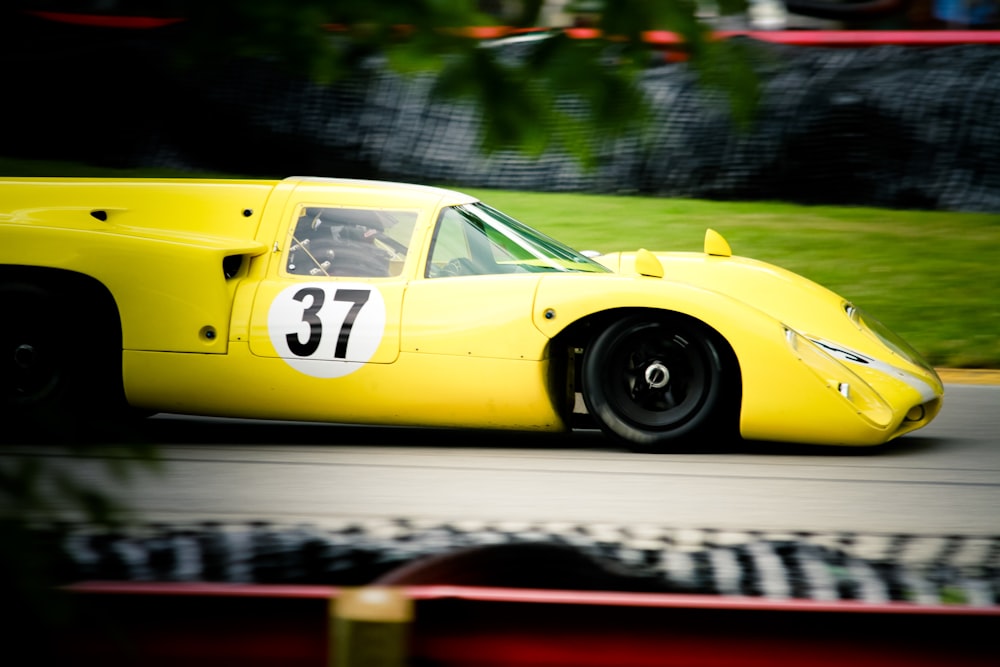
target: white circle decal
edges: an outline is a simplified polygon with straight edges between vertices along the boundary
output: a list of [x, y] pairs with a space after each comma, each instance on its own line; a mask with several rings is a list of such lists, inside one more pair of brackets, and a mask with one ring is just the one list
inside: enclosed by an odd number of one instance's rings
[[321, 378], [341, 377], [357, 370], [372, 357], [382, 340], [386, 319], [385, 303], [379, 291], [371, 286], [363, 283], [320, 283], [298, 283], [285, 289], [276, 296], [270, 307], [268, 321], [270, 339], [278, 354], [297, 370], [308, 375]]

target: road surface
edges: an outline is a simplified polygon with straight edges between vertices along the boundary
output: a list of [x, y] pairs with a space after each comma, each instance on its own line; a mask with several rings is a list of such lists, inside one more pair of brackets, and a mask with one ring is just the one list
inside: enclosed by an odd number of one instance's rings
[[51, 446], [0, 448], [0, 463], [25, 454], [67, 468], [76, 478], [98, 485], [132, 508], [140, 521], [301, 522], [320, 525], [350, 519], [402, 518], [431, 521], [648, 525], [751, 531], [839, 531], [1000, 536], [1000, 385], [948, 385], [945, 409], [930, 427], [877, 449], [822, 448], [751, 442], [726, 443], [706, 450], [643, 456], [618, 450], [594, 430], [563, 436], [256, 422], [159, 416], [149, 421], [143, 434], [162, 458], [158, 471], [139, 471], [125, 484], [108, 477], [105, 464], [122, 453], [86, 459]]

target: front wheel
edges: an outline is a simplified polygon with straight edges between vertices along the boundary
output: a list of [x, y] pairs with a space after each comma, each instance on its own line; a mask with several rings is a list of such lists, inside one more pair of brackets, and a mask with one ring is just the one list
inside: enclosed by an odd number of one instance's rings
[[701, 323], [678, 316], [639, 315], [620, 320], [603, 331], [588, 348], [583, 360], [582, 392], [588, 411], [605, 433], [636, 451], [655, 451], [665, 446], [706, 432], [722, 402], [724, 376], [721, 350], [716, 334]]

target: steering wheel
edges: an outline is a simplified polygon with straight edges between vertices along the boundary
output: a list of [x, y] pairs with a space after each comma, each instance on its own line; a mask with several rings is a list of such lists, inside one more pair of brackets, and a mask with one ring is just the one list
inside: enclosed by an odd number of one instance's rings
[[439, 276], [453, 276], [476, 275], [481, 273], [476, 267], [470, 259], [463, 257], [458, 257], [451, 260], [440, 269], [438, 273]]

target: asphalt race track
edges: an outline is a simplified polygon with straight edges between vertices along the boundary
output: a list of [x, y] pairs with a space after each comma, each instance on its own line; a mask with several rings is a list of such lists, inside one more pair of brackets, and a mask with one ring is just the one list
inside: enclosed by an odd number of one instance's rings
[[155, 447], [163, 461], [156, 472], [139, 472], [125, 485], [108, 479], [99, 456], [82, 459], [55, 447], [4, 447], [0, 460], [15, 454], [43, 457], [100, 486], [134, 510], [136, 520], [149, 522], [252, 521], [330, 525], [346, 520], [403, 518], [422, 521], [499, 521], [524, 524], [564, 522], [746, 531], [847, 531], [985, 536], [1000, 535], [1000, 385], [950, 385], [942, 413], [930, 427], [876, 449], [822, 448], [758, 442], [720, 443], [699, 450], [660, 455], [639, 455], [616, 450], [596, 431], [580, 431], [564, 436], [218, 420], [160, 415], [149, 420], [140, 436]]

